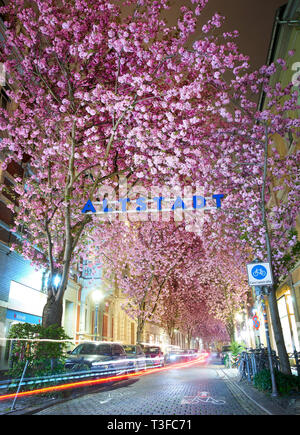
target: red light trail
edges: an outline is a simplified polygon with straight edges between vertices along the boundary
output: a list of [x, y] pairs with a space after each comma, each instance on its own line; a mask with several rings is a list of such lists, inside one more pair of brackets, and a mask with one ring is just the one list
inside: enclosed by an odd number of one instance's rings
[[[203, 354], [193, 361], [183, 363], [179, 363], [166, 367], [153, 368], [140, 372], [132, 373], [124, 375], [117, 375], [109, 377], [94, 380], [74, 382], [55, 386], [47, 387], [29, 391], [19, 392], [17, 395], [18, 398], [23, 397], [55, 391], [59, 391], [87, 386], [91, 386], [99, 384], [103, 384], [111, 381], [118, 380], [122, 380], [130, 378], [139, 377], [172, 369], [178, 369], [187, 367], [192, 366], [205, 361], [207, 354]], [[0, 395], [0, 400], [4, 400], [11, 399], [15, 398], [16, 393], [11, 393], [4, 395]]]

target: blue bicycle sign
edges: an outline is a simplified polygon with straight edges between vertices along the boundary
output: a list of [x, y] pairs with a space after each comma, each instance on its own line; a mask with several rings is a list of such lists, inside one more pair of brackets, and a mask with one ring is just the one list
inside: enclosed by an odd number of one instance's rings
[[260, 265], [259, 265], [252, 267], [251, 273], [254, 278], [260, 280], [264, 279], [267, 275], [267, 270], [264, 266]]
[[268, 286], [273, 285], [273, 281], [272, 274], [270, 266], [270, 264], [266, 262], [258, 263], [256, 261], [256, 264], [252, 263], [247, 264], [248, 282], [249, 286]]

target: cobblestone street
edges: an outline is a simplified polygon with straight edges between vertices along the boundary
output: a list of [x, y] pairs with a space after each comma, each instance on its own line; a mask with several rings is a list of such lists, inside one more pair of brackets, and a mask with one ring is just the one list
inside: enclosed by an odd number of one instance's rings
[[213, 364], [208, 366], [195, 366], [182, 369], [173, 369], [163, 372], [140, 377], [130, 381], [121, 382], [109, 391], [104, 391], [87, 395], [83, 397], [70, 400], [43, 410], [36, 414], [43, 415], [266, 415], [271, 413], [257, 404], [244, 394], [225, 374], [220, 365]]

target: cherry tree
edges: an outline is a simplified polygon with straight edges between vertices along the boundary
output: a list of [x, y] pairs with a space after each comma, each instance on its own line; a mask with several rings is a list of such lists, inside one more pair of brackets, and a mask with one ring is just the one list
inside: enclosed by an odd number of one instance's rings
[[[275, 291], [278, 284], [299, 259], [299, 243], [295, 229], [299, 206], [298, 164], [299, 156], [298, 150], [280, 156], [276, 149], [276, 137], [289, 138], [296, 142], [299, 135], [299, 116], [298, 93], [292, 90], [292, 83], [284, 87], [280, 83], [270, 86], [270, 80], [278, 68], [287, 68], [286, 63], [280, 59], [275, 64], [265, 67], [254, 73], [247, 73], [235, 80], [234, 86], [240, 97], [229, 96], [230, 105], [234, 110], [234, 115], [228, 110], [223, 112], [223, 116], [229, 121], [228, 129], [218, 130], [219, 140], [232, 142], [225, 152], [223, 158], [218, 161], [211, 176], [219, 180], [223, 179], [225, 198], [220, 220], [210, 219], [204, 230], [207, 250], [213, 252], [219, 240], [230, 249], [233, 245], [244, 259], [244, 265], [256, 258], [270, 263], [273, 273], [274, 283], [269, 296], [269, 303], [275, 340], [283, 371], [290, 373], [288, 357], [286, 352], [278, 310]], [[265, 111], [259, 112], [251, 101], [247, 97], [247, 93], [250, 89], [255, 95], [262, 89], [265, 93], [267, 102]], [[273, 192], [280, 190], [284, 192], [284, 200], [280, 202], [276, 196], [270, 201], [270, 188], [275, 185]]]
[[205, 297], [206, 304], [210, 313], [213, 317], [222, 321], [225, 326], [231, 341], [234, 341], [235, 327], [235, 314], [239, 311], [247, 304], [249, 289], [244, 270], [229, 262], [228, 258], [221, 260], [220, 256], [218, 256], [218, 263], [207, 269], [208, 273], [206, 282], [203, 286], [203, 291], [206, 296]]
[[[207, 294], [201, 285], [197, 271], [193, 270], [193, 276], [186, 280], [182, 274], [175, 279], [170, 279], [165, 292], [163, 296], [160, 323], [168, 332], [171, 339], [171, 343], [174, 344], [175, 331], [178, 330], [183, 333], [187, 341], [187, 347], [190, 348], [192, 338], [201, 338], [204, 344], [222, 342], [227, 342], [229, 338], [224, 322], [218, 318], [219, 313], [218, 310], [214, 311], [209, 308]], [[198, 270], [204, 265], [203, 269], [206, 269], [205, 257], [199, 261]]]
[[176, 225], [172, 222], [150, 222], [138, 223], [128, 226], [124, 225], [121, 237], [114, 238], [102, 250], [103, 261], [107, 264], [107, 276], [112, 280], [112, 274], [116, 276], [118, 287], [122, 289], [123, 294], [127, 297], [128, 303], [123, 306], [130, 316], [137, 320], [137, 341], [141, 341], [146, 321], [159, 321], [163, 307], [162, 301], [167, 293], [169, 286], [180, 277], [182, 282], [189, 282], [195, 273], [198, 263], [204, 255], [200, 238], [194, 233], [185, 232], [183, 225]]
[[[207, 74], [211, 72], [210, 58], [200, 43], [195, 43], [192, 51], [184, 47], [195, 28], [197, 16], [205, 5], [205, 1], [193, 1], [192, 9], [183, 6], [175, 27], [170, 27], [161, 16], [168, 6], [166, 0], [152, 1], [141, 0], [111, 3], [103, 0], [77, 0], [73, 2], [48, 0], [28, 2], [17, 0], [0, 9], [5, 16], [6, 37], [2, 45], [2, 58], [8, 75], [9, 95], [16, 107], [12, 114], [1, 109], [0, 128], [5, 134], [0, 146], [4, 156], [3, 169], [12, 160], [27, 161], [27, 178], [25, 183], [18, 178], [16, 190], [21, 197], [15, 223], [25, 225], [26, 237], [21, 247], [23, 255], [37, 265], [42, 265], [49, 270], [48, 297], [43, 316], [43, 325], [61, 324], [63, 296], [67, 285], [70, 268], [87, 249], [86, 237], [92, 230], [93, 223], [90, 215], [83, 216], [80, 212], [85, 201], [97, 198], [98, 187], [109, 186], [116, 187], [120, 175], [127, 177], [132, 183], [142, 181], [143, 185], [182, 182], [188, 176], [194, 183], [199, 175], [198, 165], [199, 161], [199, 130], [208, 137], [217, 118], [210, 110], [211, 101], [218, 99], [216, 88], [206, 85]], [[221, 45], [217, 48], [215, 73], [224, 65], [233, 68], [234, 64], [240, 64], [241, 56], [237, 53], [232, 54], [231, 46]], [[208, 26], [218, 28], [219, 22], [216, 16]], [[123, 15], [124, 3], [133, 11]], [[60, 283], [56, 287], [54, 280], [55, 275], [60, 275]]]
[[182, 289], [179, 283], [172, 275], [166, 284], [166, 290], [163, 295], [161, 303], [162, 307], [159, 322], [162, 327], [166, 330], [170, 339], [172, 345], [176, 344], [175, 343], [175, 331], [179, 328], [181, 315], [181, 299]]
[[208, 308], [205, 299], [198, 296], [196, 299], [191, 298], [188, 294], [186, 300], [182, 307], [179, 324], [179, 330], [185, 335], [187, 342], [187, 347], [190, 348], [192, 338], [200, 337], [206, 348], [208, 344], [216, 343], [222, 341], [227, 341], [229, 338], [225, 325], [222, 321], [214, 316]]

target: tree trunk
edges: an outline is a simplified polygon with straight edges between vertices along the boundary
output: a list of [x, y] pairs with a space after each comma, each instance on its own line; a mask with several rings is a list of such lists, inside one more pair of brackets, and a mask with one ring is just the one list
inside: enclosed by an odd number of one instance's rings
[[141, 343], [142, 341], [142, 339], [144, 328], [145, 323], [143, 319], [138, 318], [137, 332], [137, 336], [136, 339], [137, 343]]
[[52, 325], [62, 326], [61, 325], [62, 321], [63, 307], [62, 299], [61, 298], [57, 301], [54, 295], [50, 294], [49, 293], [47, 300], [47, 301], [43, 309], [42, 320], [42, 326], [44, 327], [48, 327]]
[[175, 334], [173, 333], [170, 338], [171, 338], [171, 345], [175, 345]]
[[279, 315], [275, 288], [273, 287], [271, 292], [268, 298], [273, 330], [277, 349], [280, 362], [281, 371], [286, 374], [291, 374], [291, 369], [288, 355], [287, 353], [283, 335], [281, 323]]
[[226, 326], [227, 331], [230, 338], [230, 342], [234, 342], [235, 340], [235, 328], [234, 323], [232, 319], [231, 319], [227, 321]]

